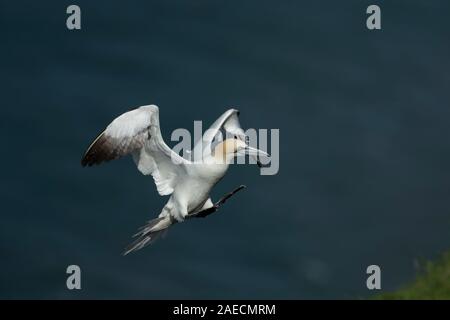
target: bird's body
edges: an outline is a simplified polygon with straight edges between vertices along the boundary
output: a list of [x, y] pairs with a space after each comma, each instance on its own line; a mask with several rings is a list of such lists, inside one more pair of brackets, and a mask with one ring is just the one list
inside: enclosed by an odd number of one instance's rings
[[[125, 253], [137, 250], [154, 241], [172, 224], [183, 221], [188, 217], [213, 209], [215, 205], [210, 198], [210, 192], [217, 182], [224, 176], [228, 169], [230, 161], [239, 152], [249, 151], [264, 153], [247, 145], [242, 139], [245, 135], [239, 124], [237, 110], [231, 109], [224, 113], [211, 127], [212, 131], [202, 137], [202, 144], [198, 144], [194, 148], [201, 148], [202, 161], [193, 161], [184, 159], [169, 148], [164, 142], [161, 135], [159, 121], [159, 110], [157, 106], [151, 105], [138, 108], [123, 114], [115, 119], [94, 141], [89, 147], [82, 160], [82, 166], [89, 166], [121, 157], [131, 153], [138, 169], [143, 175], [152, 175], [159, 195], [170, 195], [169, 199], [157, 218], [149, 221], [136, 235], [138, 239], [128, 247]], [[235, 138], [222, 141], [212, 148], [212, 142], [217, 132], [222, 129], [233, 134]]]
[[187, 174], [180, 178], [168, 202], [161, 213], [159, 217], [169, 215], [179, 222], [183, 221], [186, 215], [194, 213], [203, 209], [206, 209], [213, 206], [212, 202], [209, 198], [210, 193], [215, 184], [224, 176], [228, 168], [228, 165], [216, 164], [206, 164], [202, 165], [198, 164], [188, 164], [186, 167]]

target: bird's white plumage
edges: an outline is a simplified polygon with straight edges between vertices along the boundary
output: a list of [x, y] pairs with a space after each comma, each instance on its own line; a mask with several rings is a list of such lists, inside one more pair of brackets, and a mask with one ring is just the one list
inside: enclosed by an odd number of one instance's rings
[[[82, 166], [89, 166], [112, 160], [128, 154], [132, 155], [139, 171], [145, 175], [152, 175], [159, 195], [172, 195], [157, 218], [152, 220], [138, 233], [139, 237], [125, 253], [139, 249], [155, 240], [167, 228], [176, 221], [180, 222], [184, 220], [187, 215], [211, 208], [213, 204], [209, 194], [214, 185], [223, 177], [228, 168], [229, 161], [218, 163], [210, 161], [198, 163], [186, 160], [169, 148], [162, 138], [159, 120], [159, 108], [154, 105], [147, 105], [127, 112], [114, 119], [89, 147], [82, 160]], [[193, 148], [210, 158], [228, 159], [235, 156], [239, 145], [242, 150], [252, 149], [244, 143], [245, 134], [240, 126], [238, 117], [239, 113], [236, 109], [230, 109], [215, 121], [202, 137], [201, 142]], [[217, 134], [222, 129], [235, 136], [237, 144], [227, 140], [221, 145], [216, 146], [217, 154], [212, 154], [211, 145]]]
[[137, 109], [132, 110], [121, 115], [112, 121], [110, 125], [105, 129], [105, 134], [111, 137], [116, 139], [120, 139], [132, 137], [136, 136], [138, 133], [148, 129], [151, 124], [152, 118], [153, 115], [158, 114], [158, 108], [155, 106], [144, 106]]
[[194, 154], [201, 151], [202, 154], [211, 152], [212, 143], [221, 129], [224, 129], [228, 134], [235, 135], [242, 139], [246, 135], [240, 125], [238, 115], [239, 115], [239, 111], [235, 109], [229, 109], [220, 116], [205, 132], [202, 137], [201, 141], [198, 141], [194, 148], [195, 151]]
[[105, 137], [116, 139], [118, 146], [127, 142], [132, 143], [135, 141], [144, 141], [143, 147], [137, 149], [132, 152], [133, 158], [140, 172], [146, 175], [152, 175], [158, 191], [159, 195], [169, 195], [173, 192], [175, 184], [177, 183], [177, 177], [186, 170], [182, 166], [188, 162], [170, 149], [164, 141], [161, 134], [159, 120], [159, 110], [157, 106], [153, 105], [148, 106], [143, 106], [125, 113], [114, 119], [104, 132]]

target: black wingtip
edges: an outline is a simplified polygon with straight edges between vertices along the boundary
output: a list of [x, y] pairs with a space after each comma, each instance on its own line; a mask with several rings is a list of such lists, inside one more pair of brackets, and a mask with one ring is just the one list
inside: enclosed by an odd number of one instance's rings
[[80, 162], [82, 167], [91, 166], [92, 166], [92, 157], [89, 152], [89, 149], [83, 156]]
[[88, 163], [87, 159], [86, 158], [86, 153], [85, 153], [82, 158], [80, 162], [80, 163], [82, 167], [86, 167]]
[[92, 166], [88, 164], [88, 161], [87, 161], [85, 156], [84, 155], [80, 162], [82, 167], [90, 166]]
[[110, 149], [109, 143], [102, 132], [94, 141], [89, 147], [86, 151], [81, 160], [81, 165], [84, 167], [88, 166], [90, 167], [96, 164], [100, 164], [100, 163], [109, 161], [117, 157], [117, 153]]

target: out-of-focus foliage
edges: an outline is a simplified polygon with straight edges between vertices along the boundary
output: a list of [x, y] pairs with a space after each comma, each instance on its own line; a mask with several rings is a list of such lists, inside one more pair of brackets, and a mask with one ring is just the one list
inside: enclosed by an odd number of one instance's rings
[[438, 260], [434, 262], [426, 262], [423, 267], [423, 271], [418, 275], [414, 282], [394, 292], [381, 294], [374, 297], [376, 299], [390, 300], [397, 299], [405, 300], [410, 299], [425, 299], [429, 300], [434, 299], [450, 299], [450, 252], [447, 252]]

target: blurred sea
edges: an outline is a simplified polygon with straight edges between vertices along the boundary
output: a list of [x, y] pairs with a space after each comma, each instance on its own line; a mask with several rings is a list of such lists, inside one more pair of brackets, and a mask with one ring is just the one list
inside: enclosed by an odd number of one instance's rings
[[[450, 216], [449, 212], [450, 162], [449, 122], [450, 118], [450, 1], [376, 1], [382, 10], [382, 31], [368, 31], [365, 25], [367, 1], [121, 1], [75, 1], [82, 9], [82, 30], [69, 32], [65, 27], [67, 1], [15, 1], [0, 3], [0, 70], [2, 155], [1, 159], [0, 298], [78, 299], [85, 298], [193, 298], [289, 298], [364, 298], [373, 294], [366, 287], [366, 266], [377, 263], [382, 269], [382, 290], [394, 289], [415, 277], [415, 261], [432, 258], [450, 247]], [[177, 128], [193, 129], [193, 120], [202, 120], [209, 126], [227, 107], [239, 108], [243, 128], [280, 128], [280, 172], [274, 176], [260, 176], [256, 166], [234, 166], [213, 192], [215, 199], [242, 183], [249, 187], [231, 199], [217, 215], [173, 227], [164, 241], [124, 258], [120, 253], [138, 226], [158, 214], [167, 199], [158, 196], [151, 178], [140, 175], [129, 158], [90, 169], [80, 167], [80, 159], [88, 144], [114, 117], [134, 107], [153, 103], [159, 105], [163, 135], [170, 146], [170, 133]], [[65, 289], [67, 265], [78, 264], [82, 271], [82, 291]]]

